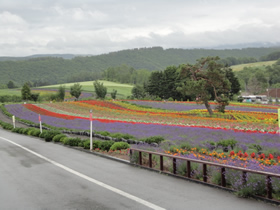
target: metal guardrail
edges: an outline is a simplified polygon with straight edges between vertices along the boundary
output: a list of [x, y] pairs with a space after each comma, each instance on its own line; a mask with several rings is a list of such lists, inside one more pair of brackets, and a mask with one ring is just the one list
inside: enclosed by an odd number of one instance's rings
[[[245, 185], [246, 181], [247, 173], [259, 174], [262, 175], [266, 176], [266, 180], [267, 196], [268, 199], [272, 199], [272, 187], [271, 178], [274, 177], [280, 178], [280, 174], [276, 174], [268, 172], [260, 171], [253, 170], [234, 166], [229, 166], [217, 163], [213, 163], [201, 160], [197, 160], [184, 157], [170, 155], [161, 153], [143, 150], [139, 149], [135, 149], [131, 148], [130, 151], [130, 157], [132, 157], [133, 151], [137, 151], [139, 154], [138, 160], [138, 164], [142, 166], [143, 165], [142, 160], [142, 153], [147, 153], [149, 157], [149, 168], [152, 168], [152, 155], [156, 155], [160, 157], [160, 164], [159, 171], [163, 171], [163, 157], [167, 157], [172, 159], [173, 170], [173, 174], [177, 174], [176, 167], [176, 161], [177, 159], [186, 161], [187, 167], [186, 173], [185, 176], [191, 179], [191, 162], [199, 163], [202, 164], [203, 172], [203, 182], [207, 182], [207, 165], [219, 167], [220, 168], [221, 178], [221, 186], [226, 188], [226, 184], [225, 169], [231, 169], [235, 170], [242, 171], [242, 181]], [[216, 184], [211, 184], [214, 185]]]

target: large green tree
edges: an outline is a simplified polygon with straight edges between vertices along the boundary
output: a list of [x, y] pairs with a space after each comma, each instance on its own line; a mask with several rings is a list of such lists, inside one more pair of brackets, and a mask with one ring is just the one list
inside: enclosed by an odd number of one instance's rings
[[227, 96], [230, 90], [231, 85], [229, 81], [226, 77], [226, 74], [222, 64], [217, 63], [220, 57], [208, 57], [199, 59], [195, 65], [188, 64], [181, 68], [181, 75], [184, 80], [181, 86], [176, 89], [184, 94], [195, 95], [197, 103], [203, 103], [211, 116], [213, 113], [212, 109], [209, 103], [211, 97], [211, 93], [213, 93], [214, 97], [218, 104], [219, 111], [224, 111], [225, 106], [228, 105], [228, 100]]
[[73, 95], [76, 99], [77, 100], [81, 94], [82, 90], [82, 85], [81, 85], [78, 83], [74, 84], [74, 85], [70, 87], [70, 93], [72, 97]]
[[57, 93], [57, 98], [62, 101], [64, 100], [65, 96], [65, 86], [60, 85]]
[[104, 99], [107, 93], [107, 87], [104, 86], [103, 83], [96, 81], [95, 80], [93, 84], [94, 86], [95, 92], [97, 96], [97, 98]]
[[25, 83], [22, 88], [21, 91], [21, 95], [23, 100], [30, 100], [31, 98], [31, 91], [29, 86], [28, 83]]

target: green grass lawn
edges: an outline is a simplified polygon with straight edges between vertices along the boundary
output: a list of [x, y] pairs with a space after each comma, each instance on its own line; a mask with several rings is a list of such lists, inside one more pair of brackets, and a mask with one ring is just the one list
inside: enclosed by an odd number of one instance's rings
[[0, 89], [0, 96], [5, 95], [14, 95], [21, 96], [21, 89], [17, 89], [19, 88], [15, 89]]
[[243, 64], [235, 65], [231, 66], [232, 70], [235, 71], [239, 71], [243, 69], [245, 67], [257, 67], [261, 69], [263, 69], [267, 66], [274, 65], [272, 64], [276, 63], [276, 59], [275, 61], [267, 61], [261, 62], [251, 63]]
[[[131, 95], [131, 91], [133, 87], [132, 85], [124, 84], [117, 83], [108, 81], [99, 80], [100, 83], [101, 81], [106, 88], [107, 86], [107, 93], [110, 94], [113, 90], [113, 89], [117, 90], [117, 98], [125, 98], [130, 95]], [[80, 86], [81, 84], [82, 86], [83, 91], [93, 93], [94, 91], [93, 81], [87, 81], [85, 82], [79, 82]], [[67, 83], [63, 84], [54, 85], [39, 87], [42, 88], [57, 89], [60, 85], [64, 85], [66, 89], [71, 89], [69, 88], [75, 84], [76, 83]]]

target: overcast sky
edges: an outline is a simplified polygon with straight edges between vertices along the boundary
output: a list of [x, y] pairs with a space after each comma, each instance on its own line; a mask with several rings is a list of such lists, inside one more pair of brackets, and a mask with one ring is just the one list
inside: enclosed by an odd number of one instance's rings
[[59, 53], [82, 54], [99, 54], [126, 49], [159, 46], [166, 48], [209, 48], [218, 46], [260, 42], [268, 42], [275, 43], [280, 42], [280, 0], [0, 0], [0, 56], [25, 56], [35, 54], [50, 54]]

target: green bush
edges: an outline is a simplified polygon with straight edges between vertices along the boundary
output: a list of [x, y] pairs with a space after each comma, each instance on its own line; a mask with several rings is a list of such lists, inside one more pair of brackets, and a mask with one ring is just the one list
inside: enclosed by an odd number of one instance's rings
[[64, 143], [65, 145], [74, 146], [78, 146], [81, 141], [81, 139], [79, 138], [67, 138], [66, 142], [65, 140]]
[[2, 129], [11, 130], [14, 128], [12, 124], [7, 123], [0, 121], [0, 125], [4, 128]]
[[41, 134], [38, 136], [41, 138], [45, 138], [45, 135], [49, 132], [47, 130], [43, 130]]
[[[31, 136], [35, 136], [33, 135], [34, 131], [36, 131], [40, 129], [32, 128], [27, 131], [27, 135]], [[39, 132], [40, 132], [40, 131], [39, 130]]]
[[83, 145], [84, 149], [90, 149], [90, 140], [87, 140], [83, 142]]
[[97, 148], [100, 148], [101, 146], [102, 141], [98, 140], [94, 140], [93, 143], [93, 150]]
[[175, 145], [171, 145], [169, 149], [169, 151], [173, 153], [177, 153], [177, 151], [179, 148], [179, 147]]
[[155, 98], [155, 101], [161, 101], [163, 100], [159, 97]]
[[220, 146], [225, 147], [229, 147], [230, 146], [232, 150], [233, 150], [237, 142], [236, 140], [232, 139], [224, 139], [226, 140], [221, 140], [217, 142], [217, 145]]
[[187, 150], [191, 150], [192, 147], [191, 146], [189, 142], [183, 142], [185, 143], [180, 144], [180, 148], [183, 149]]
[[[101, 143], [101, 141], [99, 140], [93, 140], [93, 144], [92, 142], [93, 146], [93, 150], [97, 148], [101, 148], [99, 147]], [[83, 143], [84, 150], [85, 149], [90, 149], [90, 140], [88, 139], [89, 140], [85, 140]]]
[[19, 133], [19, 130], [22, 128], [17, 127], [15, 128], [14, 129], [13, 127], [12, 132]]
[[40, 137], [39, 136], [41, 132], [40, 129], [33, 129], [31, 133], [32, 136]]
[[20, 128], [18, 131], [19, 134], [23, 134], [23, 133], [25, 129], [26, 128]]
[[110, 140], [111, 141], [105, 141], [101, 142], [100, 147], [99, 148], [103, 151], [109, 151], [111, 147], [115, 142]]
[[151, 143], [155, 143], [159, 144], [160, 142], [164, 141], [164, 138], [160, 136], [151, 136], [153, 137], [149, 137], [145, 139], [141, 139], [145, 142], [151, 144]]
[[174, 101], [174, 100], [171, 96], [170, 98], [169, 96], [168, 101]]
[[60, 142], [60, 139], [64, 137], [66, 137], [66, 135], [62, 134], [59, 134], [55, 135], [52, 139], [53, 142]]
[[44, 137], [45, 141], [48, 142], [52, 141], [53, 137], [59, 134], [61, 134], [61, 132], [57, 130], [51, 130], [47, 132]]
[[22, 134], [26, 135], [30, 135], [28, 133], [32, 131], [34, 128], [25, 128], [22, 133]]
[[61, 143], [66, 144], [69, 138], [67, 137], [62, 137], [60, 140]]
[[130, 148], [130, 145], [126, 142], [115, 142], [110, 148], [110, 150], [114, 150], [112, 151], [126, 149]]
[[105, 136], [110, 136], [110, 133], [106, 131], [98, 131], [95, 133]]

